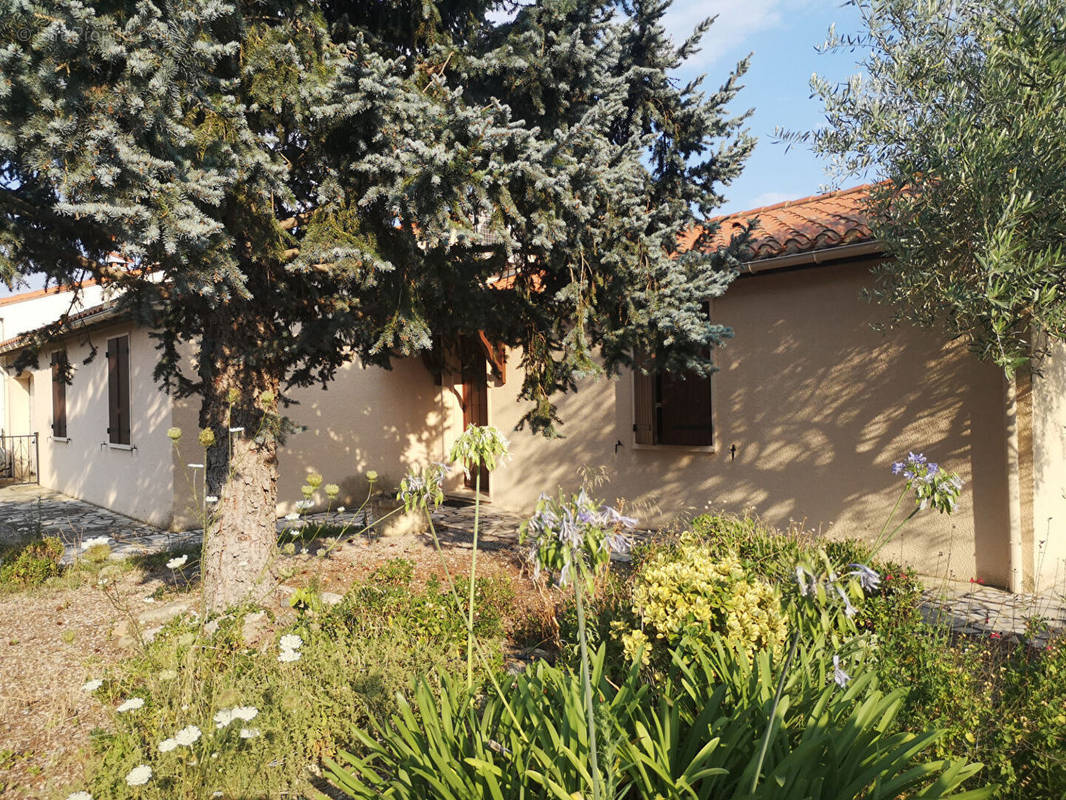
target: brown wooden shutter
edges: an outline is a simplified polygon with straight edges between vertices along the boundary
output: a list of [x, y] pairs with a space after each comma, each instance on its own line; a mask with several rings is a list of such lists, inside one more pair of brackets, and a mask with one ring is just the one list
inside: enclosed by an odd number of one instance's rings
[[713, 444], [710, 378], [691, 373], [676, 374], [662, 373], [659, 377], [659, 434], [658, 443], [672, 445], [709, 446]]
[[110, 444], [130, 445], [130, 395], [129, 372], [129, 342], [128, 335], [109, 339], [107, 352], [109, 385], [109, 420], [108, 431]]
[[655, 394], [654, 388], [655, 374], [643, 374], [639, 369], [634, 369], [634, 430], [636, 443], [650, 445], [655, 443]]
[[57, 351], [52, 354], [51, 361], [52, 393], [52, 435], [56, 438], [67, 438], [66, 405], [65, 401], [66, 389], [66, 351]]

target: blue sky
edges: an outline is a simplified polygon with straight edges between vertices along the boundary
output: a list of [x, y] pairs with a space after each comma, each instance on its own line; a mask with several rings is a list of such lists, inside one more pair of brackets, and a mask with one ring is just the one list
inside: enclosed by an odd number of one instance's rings
[[829, 0], [676, 0], [667, 17], [667, 28], [678, 41], [703, 17], [719, 15], [704, 39], [704, 47], [679, 74], [686, 78], [706, 72], [706, 86], [716, 89], [735, 62], [750, 52], [754, 55], [733, 110], [755, 109], [748, 126], [759, 141], [743, 173], [725, 192], [728, 201], [721, 212], [735, 212], [812, 194], [830, 182], [821, 162], [805, 147], [794, 147], [786, 153], [784, 145], [773, 142], [772, 133], [776, 126], [801, 130], [817, 128], [824, 120], [818, 100], [810, 98], [809, 80], [813, 71], [834, 80], [843, 80], [859, 70], [855, 63], [860, 53], [818, 54], [814, 47], [824, 41], [829, 25], [835, 22], [840, 33], [859, 31], [859, 18], [854, 9]]
[[[815, 128], [823, 121], [818, 101], [810, 98], [809, 79], [814, 71], [836, 80], [844, 80], [856, 71], [855, 54], [817, 54], [814, 47], [824, 41], [828, 27], [834, 22], [843, 33], [859, 30], [857, 15], [852, 7], [842, 7], [834, 0], [676, 0], [666, 18], [667, 26], [677, 42], [683, 39], [703, 17], [719, 16], [705, 37], [703, 47], [678, 74], [682, 80], [706, 73], [707, 90], [716, 90], [737, 60], [753, 52], [750, 68], [743, 80], [744, 87], [733, 105], [734, 112], [755, 108], [748, 127], [759, 141], [743, 173], [725, 192], [727, 201], [720, 212], [735, 212], [812, 194], [830, 181], [820, 162], [806, 147], [794, 147], [786, 153], [784, 145], [771, 141], [776, 125], [799, 130]], [[30, 288], [42, 286], [40, 278], [30, 277]], [[11, 293], [0, 282], [0, 297]]]

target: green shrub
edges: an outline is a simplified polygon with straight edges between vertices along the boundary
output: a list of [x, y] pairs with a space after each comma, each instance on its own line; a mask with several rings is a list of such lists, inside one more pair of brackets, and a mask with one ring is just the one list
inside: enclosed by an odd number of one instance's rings
[[650, 663], [654, 651], [664, 658], [666, 649], [703, 641], [717, 633], [739, 653], [749, 656], [761, 649], [778, 649], [786, 637], [785, 619], [777, 592], [767, 583], [750, 575], [735, 555], [727, 554], [717, 557], [712, 546], [685, 535], [677, 543], [663, 548], [643, 559], [633, 577], [630, 588], [630, 619], [616, 620], [614, 627], [628, 657], [633, 658], [638, 650], [643, 650], [646, 663]]
[[718, 515], [707, 514], [696, 517], [691, 524], [691, 535], [703, 543], [715, 558], [721, 558], [731, 555], [736, 556], [748, 571], [773, 581], [786, 581], [792, 579], [796, 564], [811, 547], [808, 540], [797, 535], [784, 533], [764, 524], [756, 518], [749, 515], [742, 516], [726, 514]]
[[60, 539], [53, 537], [43, 537], [14, 548], [4, 553], [0, 559], [0, 586], [23, 588], [38, 586], [61, 573], [61, 560], [64, 553], [64, 547]]

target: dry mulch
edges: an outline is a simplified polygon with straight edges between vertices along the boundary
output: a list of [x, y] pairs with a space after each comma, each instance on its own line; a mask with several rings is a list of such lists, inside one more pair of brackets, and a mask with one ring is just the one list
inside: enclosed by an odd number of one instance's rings
[[[92, 729], [108, 725], [109, 711], [79, 688], [89, 679], [100, 677], [130, 651], [130, 614], [136, 616], [143, 630], [158, 624], [169, 606], [176, 612], [189, 606], [190, 594], [171, 585], [169, 570], [150, 572], [134, 569], [113, 577], [105, 588], [90, 580], [72, 589], [49, 586], [0, 596], [0, 799], [42, 800], [81, 780]], [[317, 578], [319, 590], [341, 594], [389, 559], [404, 558], [415, 563], [415, 581], [421, 583], [431, 575], [443, 575], [439, 556], [425, 536], [410, 534], [378, 539], [360, 539], [339, 545], [326, 559], [307, 553], [281, 557], [279, 565], [285, 586], [299, 588]], [[553, 598], [532, 586], [513, 552], [501, 550], [478, 554], [479, 575], [505, 575], [511, 577], [516, 594], [513, 624], [532, 627], [550, 616]], [[469, 549], [447, 547], [445, 551], [449, 571], [459, 575], [469, 570]], [[279, 623], [292, 615], [282, 590], [266, 604], [278, 612]], [[157, 603], [148, 603], [144, 600], [163, 586], [165, 592]], [[307, 550], [316, 552], [321, 545], [312, 541]]]

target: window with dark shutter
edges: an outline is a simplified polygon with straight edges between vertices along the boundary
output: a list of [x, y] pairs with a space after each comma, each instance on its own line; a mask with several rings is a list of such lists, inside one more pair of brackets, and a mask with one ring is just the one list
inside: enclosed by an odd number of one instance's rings
[[[638, 354], [634, 377], [634, 425], [635, 443], [639, 445], [667, 445], [697, 447], [711, 447], [714, 443], [711, 378], [693, 372], [675, 373], [651, 370], [645, 375], [640, 369], [640, 365], [649, 363]], [[706, 313], [710, 318], [710, 307], [708, 303]]]
[[637, 371], [634, 375], [634, 431], [636, 444], [702, 447], [712, 446], [714, 442], [711, 399], [711, 379], [692, 373], [677, 374], [665, 372], [657, 372], [645, 375]]
[[52, 352], [51, 363], [52, 398], [52, 437], [60, 439], [67, 439], [66, 396], [66, 382], [69, 369], [67, 365], [67, 357], [65, 349]]
[[109, 339], [107, 348], [109, 415], [108, 428], [109, 442], [113, 444], [130, 445], [130, 394], [129, 371], [129, 336], [121, 336]]

